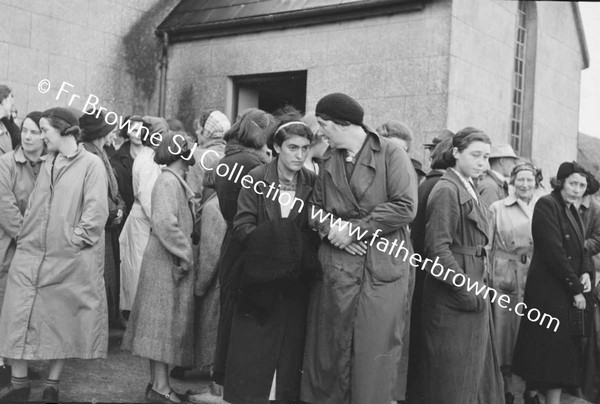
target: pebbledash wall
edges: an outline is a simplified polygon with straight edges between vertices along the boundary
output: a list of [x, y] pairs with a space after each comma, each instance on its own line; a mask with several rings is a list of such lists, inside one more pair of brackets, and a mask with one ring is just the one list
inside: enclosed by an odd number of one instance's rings
[[[0, 83], [9, 85], [13, 90], [19, 115], [22, 119], [31, 110], [42, 110], [56, 106], [66, 106], [69, 98], [55, 99], [58, 89], [63, 81], [73, 84], [72, 92], [81, 96], [84, 101], [74, 107], [80, 110], [89, 94], [95, 94], [100, 100], [100, 105], [123, 114], [138, 113], [157, 113], [156, 88], [158, 81], [158, 61], [159, 41], [154, 34], [154, 29], [176, 4], [177, 0], [133, 0], [129, 1], [111, 0], [0, 0], [0, 15], [2, 19], [0, 26]], [[50, 80], [52, 87], [48, 93], [41, 95], [36, 86], [42, 78]], [[136, 66], [151, 65], [145, 72]]]
[[[424, 10], [358, 20], [177, 43], [170, 45], [167, 90], [167, 115], [175, 115], [182, 96], [190, 99], [192, 105], [228, 110], [230, 101], [227, 97], [232, 76], [301, 70], [307, 70], [307, 110], [313, 110], [319, 98], [329, 92], [342, 91], [356, 97], [366, 109], [366, 123], [374, 126], [390, 119], [402, 120], [413, 128], [417, 136], [411, 155], [428, 163], [421, 144], [431, 139], [438, 130], [447, 127], [455, 131], [467, 125], [476, 126], [488, 132], [494, 142], [510, 143], [510, 135], [518, 5], [517, 1], [489, 0], [426, 0]], [[544, 170], [547, 181], [562, 161], [577, 158], [577, 145], [580, 73], [585, 66], [585, 40], [578, 31], [575, 8], [568, 2], [536, 2], [536, 55], [531, 156]]]

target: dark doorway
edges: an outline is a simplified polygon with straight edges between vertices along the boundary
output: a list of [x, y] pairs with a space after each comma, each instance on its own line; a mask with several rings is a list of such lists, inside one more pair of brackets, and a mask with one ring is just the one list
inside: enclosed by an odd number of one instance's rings
[[234, 95], [232, 109], [233, 115], [236, 116], [245, 109], [250, 108], [258, 108], [270, 113], [289, 104], [304, 113], [306, 104], [306, 95], [307, 71], [293, 71], [286, 72], [240, 76], [232, 77], [234, 88]]

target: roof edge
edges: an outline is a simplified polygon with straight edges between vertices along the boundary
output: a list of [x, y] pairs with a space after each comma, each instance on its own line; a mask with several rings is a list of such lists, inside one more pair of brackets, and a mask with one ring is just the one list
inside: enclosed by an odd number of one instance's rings
[[273, 14], [269, 14], [253, 17], [215, 22], [211, 23], [169, 28], [163, 28], [159, 25], [155, 32], [156, 36], [161, 36], [165, 33], [169, 34], [169, 39], [171, 43], [236, 35], [241, 34], [275, 30], [280, 29], [314, 25], [385, 15], [389, 15], [409, 11], [419, 11], [424, 9], [425, 0], [380, 0], [370, 3], [350, 3], [342, 5], [324, 7]]
[[584, 66], [583, 70], [588, 68], [590, 64], [590, 58], [582, 19], [578, 2], [572, 2], [571, 4], [575, 19], [576, 27], [582, 55], [583, 59]]

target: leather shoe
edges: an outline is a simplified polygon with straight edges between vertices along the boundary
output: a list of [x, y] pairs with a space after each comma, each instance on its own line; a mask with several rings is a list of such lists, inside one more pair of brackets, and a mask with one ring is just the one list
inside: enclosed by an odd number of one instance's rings
[[18, 389], [14, 389], [11, 382], [0, 390], [0, 402], [11, 401], [27, 401], [29, 397], [31, 390], [30, 385]]
[[171, 390], [168, 394], [163, 394], [156, 392], [152, 387], [146, 396], [149, 401], [153, 403], [174, 403], [178, 401], [172, 401], [171, 397], [175, 395], [183, 404], [188, 402], [185, 395], [176, 393]]
[[54, 387], [48, 386], [50, 387], [46, 387], [43, 391], [42, 397], [42, 401], [46, 403], [57, 403], [58, 401], [58, 396], [59, 390]]

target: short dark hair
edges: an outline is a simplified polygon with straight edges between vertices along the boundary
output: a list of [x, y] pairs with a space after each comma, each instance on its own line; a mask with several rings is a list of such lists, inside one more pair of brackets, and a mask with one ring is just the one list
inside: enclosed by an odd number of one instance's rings
[[60, 136], [74, 136], [77, 140], [81, 135], [81, 131], [80, 127], [76, 125], [72, 125], [65, 120], [57, 116], [42, 116], [41, 118], [47, 119], [51, 126], [59, 131]]
[[481, 130], [473, 127], [465, 127], [456, 133], [452, 138], [452, 146], [445, 151], [443, 158], [448, 167], [454, 167], [456, 164], [456, 160], [453, 155], [453, 150], [455, 146], [459, 152], [463, 151], [472, 143], [478, 141], [492, 145], [491, 144], [491, 140], [487, 134]]
[[403, 140], [407, 142], [408, 148], [410, 150], [412, 144], [413, 138], [413, 131], [405, 124], [401, 122], [397, 121], [389, 121], [377, 127], [376, 131], [380, 136], [388, 138], [397, 138]]
[[[169, 165], [183, 157], [188, 158], [191, 151], [187, 142], [184, 131], [170, 131], [161, 134], [162, 139], [158, 146], [156, 146], [154, 157], [155, 162], [160, 165]], [[183, 160], [189, 165], [194, 165], [194, 158], [192, 157], [188, 160]], [[177, 134], [178, 135], [182, 136], [184, 140], [176, 139]], [[180, 151], [179, 154], [175, 152]]]
[[258, 109], [248, 109], [244, 113], [224, 135], [224, 139], [226, 142], [237, 141], [243, 146], [260, 150], [267, 142], [267, 130], [273, 121], [273, 117], [266, 112]]
[[9, 87], [5, 85], [0, 85], [0, 103], [4, 101], [12, 92], [12, 89]]
[[267, 145], [271, 150], [275, 144], [280, 146], [287, 140], [293, 136], [300, 136], [312, 141], [315, 136], [309, 126], [302, 121], [302, 115], [298, 110], [291, 106], [287, 106], [274, 113], [274, 123], [268, 128], [268, 138]]
[[436, 144], [431, 153], [431, 159], [432, 157], [431, 165], [431, 169], [445, 170], [449, 167], [444, 157], [449, 150], [451, 154], [453, 147], [452, 142], [452, 138], [447, 138]]

